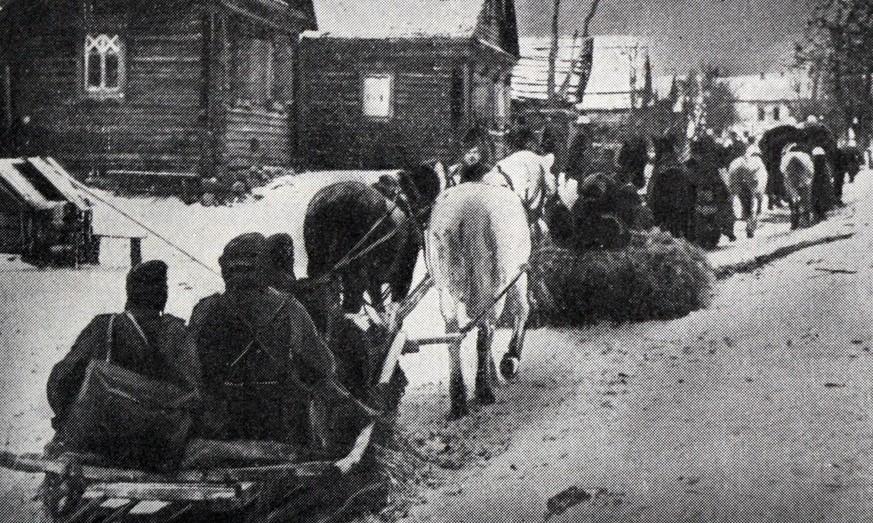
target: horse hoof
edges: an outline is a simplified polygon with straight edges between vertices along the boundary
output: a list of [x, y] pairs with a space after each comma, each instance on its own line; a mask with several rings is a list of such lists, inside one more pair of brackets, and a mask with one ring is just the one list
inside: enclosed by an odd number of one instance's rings
[[465, 402], [463, 405], [453, 405], [447, 417], [449, 421], [453, 421], [458, 420], [465, 417], [469, 414], [469, 409]]
[[496, 399], [494, 395], [492, 390], [488, 389], [489, 390], [485, 390], [477, 391], [476, 395], [478, 402], [482, 405], [491, 405], [495, 403]]
[[513, 356], [505, 355], [504, 356], [501, 361], [500, 368], [500, 372], [504, 379], [508, 381], [517, 377], [519, 370], [520, 362], [518, 358]]

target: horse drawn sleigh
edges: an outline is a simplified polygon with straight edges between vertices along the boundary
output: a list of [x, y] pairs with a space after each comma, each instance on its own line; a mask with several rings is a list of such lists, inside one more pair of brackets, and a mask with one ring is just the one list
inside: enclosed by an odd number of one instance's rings
[[[364, 387], [347, 387], [356, 398], [383, 406], [383, 416], [359, 430], [345, 454], [338, 458], [301, 459], [292, 454], [225, 466], [185, 467], [170, 473], [121, 468], [69, 452], [51, 457], [0, 452], [0, 467], [28, 473], [44, 473], [43, 500], [50, 517], [56, 522], [181, 521], [328, 521], [370, 487], [355, 479], [366, 467], [373, 445], [390, 426], [391, 411], [396, 409], [403, 386], [385, 387], [397, 379], [400, 356], [419, 351], [421, 346], [448, 345], [451, 362], [452, 418], [466, 414], [466, 393], [461, 375], [460, 346], [467, 334], [479, 327], [476, 397], [484, 404], [494, 400], [490, 389], [495, 370], [490, 350], [494, 329], [508, 295], [513, 296], [515, 331], [509, 354], [500, 365], [505, 377], [517, 372], [527, 311], [526, 270], [530, 252], [530, 235], [525, 210], [513, 191], [483, 184], [478, 190], [458, 188], [450, 192], [423, 186], [421, 176], [405, 192], [424, 196], [425, 202], [407, 202], [404, 216], [396, 216], [397, 202], [373, 196], [370, 201], [357, 195], [357, 202], [378, 204], [357, 234], [343, 236], [350, 226], [330, 222], [332, 212], [348, 218], [348, 207], [338, 204], [335, 194], [328, 199], [321, 215], [312, 203], [306, 217], [314, 216], [328, 229], [316, 234], [304, 223], [310, 279], [298, 282], [315, 294], [306, 308], [326, 311], [321, 285], [341, 280], [341, 307], [369, 292], [371, 302], [362, 306], [379, 334], [371, 360], [378, 364], [364, 372]], [[448, 334], [410, 341], [402, 329], [404, 320], [434, 286], [439, 294]], [[489, 237], [452, 241], [460, 220], [472, 207], [481, 209], [477, 231]], [[429, 273], [413, 287], [412, 270], [426, 242]], [[470, 321], [463, 329], [458, 323], [457, 309], [463, 303]], [[329, 321], [319, 329], [325, 334], [332, 333]], [[354, 194], [361, 187], [345, 187], [346, 194]], [[327, 266], [320, 272], [314, 261]], [[393, 297], [383, 306], [387, 292]], [[320, 243], [329, 252], [318, 252]], [[487, 261], [493, 270], [482, 270]], [[328, 301], [337, 299], [330, 290]]]
[[[46, 512], [53, 522], [103, 522], [238, 521], [269, 522], [330, 520], [361, 493], [373, 489], [367, 478], [355, 478], [363, 468], [373, 444], [390, 426], [382, 419], [365, 425], [355, 436], [349, 450], [342, 456], [332, 458], [309, 453], [304, 460], [281, 445], [268, 442], [228, 442], [225, 450], [235, 445], [236, 466], [186, 468], [168, 473], [117, 467], [98, 456], [67, 452], [50, 457], [40, 454], [17, 454], [0, 450], [0, 467], [24, 473], [46, 474], [41, 493]], [[409, 346], [401, 328], [403, 318], [411, 312], [431, 286], [431, 279], [427, 277], [390, 313], [381, 318], [387, 328], [383, 346], [378, 349], [384, 356], [377, 373], [370, 382], [370, 391], [390, 383], [395, 376], [399, 358]]]

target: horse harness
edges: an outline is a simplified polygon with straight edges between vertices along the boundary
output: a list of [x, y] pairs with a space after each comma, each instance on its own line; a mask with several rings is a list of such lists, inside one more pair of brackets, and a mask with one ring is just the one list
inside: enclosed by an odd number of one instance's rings
[[[526, 187], [524, 197], [519, 196], [525, 209], [529, 224], [533, 224], [543, 216], [546, 203], [546, 197], [544, 187], [544, 182], [546, 175], [545, 169], [541, 164], [539, 165], [540, 173], [536, 186], [536, 190], [532, 196], [530, 193], [530, 186]], [[517, 194], [511, 178], [498, 163], [496, 167], [499, 174], [503, 177], [507, 187], [514, 193]]]

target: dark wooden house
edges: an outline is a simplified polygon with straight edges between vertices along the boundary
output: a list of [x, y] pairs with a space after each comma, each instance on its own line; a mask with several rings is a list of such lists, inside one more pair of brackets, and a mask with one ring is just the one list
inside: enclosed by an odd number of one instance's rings
[[6, 0], [2, 10], [0, 45], [2, 52], [2, 99], [0, 110], [5, 149], [15, 155], [53, 155], [74, 174], [101, 173], [136, 180], [216, 177], [223, 181], [254, 166], [286, 166], [293, 158], [295, 138], [295, 83], [299, 36], [302, 31], [316, 28], [311, 0]]
[[453, 160], [459, 152], [459, 140], [475, 125], [498, 139], [509, 124], [511, 70], [520, 55], [514, 0], [314, 0], [319, 32], [305, 32], [301, 44], [301, 139], [300, 152], [312, 166], [344, 168], [388, 168], [432, 158]]

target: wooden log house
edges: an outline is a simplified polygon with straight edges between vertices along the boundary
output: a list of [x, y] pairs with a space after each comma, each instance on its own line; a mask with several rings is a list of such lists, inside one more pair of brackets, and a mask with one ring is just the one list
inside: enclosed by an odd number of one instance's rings
[[305, 32], [301, 44], [301, 153], [312, 167], [351, 168], [392, 168], [434, 158], [455, 161], [460, 151], [459, 141], [474, 125], [489, 132], [497, 143], [509, 124], [511, 70], [520, 55], [514, 1], [502, 0], [314, 0], [319, 32]]
[[316, 28], [311, 0], [6, 0], [0, 11], [0, 61], [2, 96], [0, 124], [7, 154], [53, 156], [77, 176], [96, 173], [160, 185], [179, 180], [194, 181], [214, 177], [223, 182], [232, 181], [253, 166], [288, 166], [294, 155], [296, 108], [295, 89], [299, 33]]

